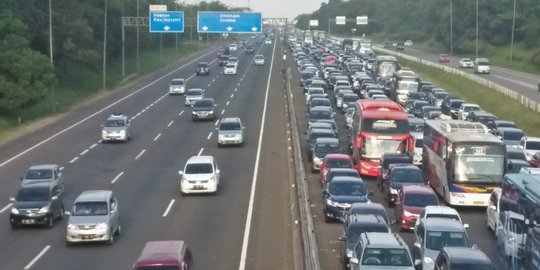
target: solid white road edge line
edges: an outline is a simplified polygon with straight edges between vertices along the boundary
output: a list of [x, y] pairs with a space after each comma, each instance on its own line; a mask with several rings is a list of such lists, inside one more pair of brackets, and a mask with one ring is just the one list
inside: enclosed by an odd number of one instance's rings
[[30, 269], [43, 255], [49, 250], [51, 246], [49, 245], [47, 245], [34, 259], [27, 264], [24, 268], [26, 270]]
[[146, 149], [144, 149], [134, 158], [137, 159], [139, 158], [145, 153]]
[[9, 203], [9, 204], [4, 207], [5, 208], [0, 209], [0, 214], [4, 212], [8, 209], [13, 205], [13, 203]]
[[111, 184], [113, 184], [125, 173], [123, 171], [119, 173], [111, 182]]
[[166, 217], [167, 216], [175, 201], [175, 199], [172, 199], [168, 205], [168, 206], [162, 216], [162, 217]]
[[264, 104], [258, 143], [255, 164], [252, 181], [252, 187], [251, 187], [249, 203], [247, 214], [242, 246], [241, 255], [239, 266], [239, 270], [245, 270], [249, 238], [251, 226], [251, 222], [253, 214], [253, 207], [254, 203], [257, 180], [257, 176], [259, 167], [260, 157], [261, 148], [265, 125], [265, 121], [267, 106], [270, 84], [272, 76], [272, 70], [273, 66], [276, 47], [276, 43], [275, 42], [272, 54], [272, 58], [269, 71], [269, 77], [268, 77]]

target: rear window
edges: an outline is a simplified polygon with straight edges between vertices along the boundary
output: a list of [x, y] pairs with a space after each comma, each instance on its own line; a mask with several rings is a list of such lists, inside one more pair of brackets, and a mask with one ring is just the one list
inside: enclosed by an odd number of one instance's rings
[[524, 135], [524, 133], [519, 131], [505, 131], [504, 134], [503, 139], [506, 140], [516, 140], [516, 141], [521, 139]]
[[362, 257], [362, 265], [372, 265], [380, 267], [381, 266], [412, 266], [410, 256], [407, 250], [402, 248], [391, 249], [387, 248], [366, 248]]
[[405, 196], [404, 203], [406, 206], [415, 207], [424, 207], [430, 205], [438, 205], [439, 203], [437, 198], [436, 195], [432, 194], [419, 194], [415, 193], [413, 194], [409, 194]]
[[415, 142], [415, 148], [422, 148], [423, 146], [423, 139], [416, 139]]
[[321, 119], [332, 119], [332, 114], [329, 112], [331, 111], [323, 110], [315, 110], [317, 111], [311, 110], [309, 114], [310, 119], [314, 120]]
[[224, 123], [221, 123], [220, 128], [220, 130], [240, 130], [241, 128], [240, 123], [236, 122], [228, 122]]
[[526, 144], [526, 149], [529, 150], [540, 150], [540, 142], [532, 141], [528, 141]]
[[182, 80], [173, 80], [171, 83], [171, 85], [184, 85], [184, 81]]

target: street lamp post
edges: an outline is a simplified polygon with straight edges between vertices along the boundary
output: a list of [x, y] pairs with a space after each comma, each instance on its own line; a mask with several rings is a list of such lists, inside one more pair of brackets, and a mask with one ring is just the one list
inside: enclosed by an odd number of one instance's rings
[[[51, 0], [48, 1], [49, 15], [49, 43], [50, 63], [51, 65], [54, 69], [53, 52], [53, 42], [52, 23], [52, 4]], [[53, 86], [52, 84], [51, 91], [51, 96], [53, 104], [53, 111], [56, 111], [57, 107], [56, 108], [55, 88], [54, 84]]]
[[453, 11], [452, 0], [450, 0], [450, 55], [453, 55]]
[[476, 58], [478, 58], [478, 54], [479, 40], [479, 32], [478, 15], [479, 11], [478, 0], [476, 0], [476, 43], [475, 54]]
[[511, 39], [510, 56], [510, 61], [513, 61], [513, 51], [514, 37], [515, 25], [516, 7], [516, 0], [514, 0], [513, 13], [512, 26]]
[[107, 35], [107, 16], [108, 4], [108, 0], [105, 0], [104, 15], [104, 28], [103, 47], [103, 60], [102, 73], [103, 71], [102, 78], [102, 85], [103, 89], [106, 89], [106, 55]]

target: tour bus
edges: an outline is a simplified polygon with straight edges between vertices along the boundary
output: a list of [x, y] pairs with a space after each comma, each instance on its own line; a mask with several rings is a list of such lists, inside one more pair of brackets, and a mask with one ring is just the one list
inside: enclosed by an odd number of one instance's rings
[[[497, 231], [497, 246], [502, 254], [507, 254], [507, 269], [520, 270], [518, 269], [540, 270], [540, 175], [528, 174], [507, 174], [504, 178], [498, 208], [499, 213]], [[493, 204], [491, 207], [497, 208], [497, 204]]]
[[493, 189], [501, 186], [505, 171], [506, 157], [506, 147], [504, 142], [488, 132], [490, 131], [483, 124], [459, 120], [426, 120], [424, 128], [422, 163], [422, 169], [425, 177], [431, 187], [449, 204], [455, 206], [487, 206], [490, 195]]
[[383, 154], [390, 153], [402, 153], [412, 155], [414, 148], [413, 140], [409, 130], [407, 114], [401, 106], [390, 100], [369, 100], [364, 99], [356, 101], [356, 109], [353, 115], [351, 134], [351, 145], [354, 161], [360, 174], [370, 176], [378, 176], [379, 172], [380, 160]]

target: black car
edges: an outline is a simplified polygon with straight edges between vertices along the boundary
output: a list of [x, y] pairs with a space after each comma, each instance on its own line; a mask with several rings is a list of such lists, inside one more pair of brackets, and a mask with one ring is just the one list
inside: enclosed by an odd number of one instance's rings
[[341, 252], [341, 259], [344, 266], [346, 266], [349, 264], [349, 260], [352, 256], [355, 244], [357, 243], [361, 234], [367, 232], [380, 232], [385, 233], [390, 232], [388, 225], [384, 219], [384, 218], [378, 215], [364, 214], [356, 214], [352, 215], [349, 215], [345, 224], [344, 235], [338, 239], [343, 242]]
[[205, 120], [215, 120], [217, 119], [217, 115], [215, 112], [215, 107], [218, 106], [214, 103], [214, 99], [210, 98], [205, 98], [195, 101], [195, 102], [192, 107], [192, 117], [193, 121], [202, 119]]
[[245, 49], [245, 53], [248, 54], [254, 54], [255, 50], [254, 46], [250, 44], [249, 44], [247, 45], [246, 45]]
[[228, 55], [222, 55], [218, 58], [218, 62], [219, 66], [224, 66], [228, 63], [229, 57]]
[[210, 75], [210, 67], [208, 63], [206, 62], [201, 62], [197, 65], [196, 70], [196, 75]]
[[331, 182], [334, 177], [341, 176], [345, 176], [356, 177], [360, 178], [361, 177], [357, 170], [356, 169], [344, 168], [332, 168], [324, 175], [324, 179], [321, 179], [321, 184], [323, 188], [326, 183], [327, 183]]
[[383, 190], [384, 184], [387, 179], [388, 175], [388, 172], [390, 164], [399, 163], [408, 163], [412, 164], [412, 159], [409, 155], [396, 153], [387, 153], [382, 155], [381, 159], [380, 172], [377, 180], [377, 184], [381, 190], [382, 192]]
[[359, 202], [369, 202], [368, 196], [370, 196], [374, 193], [368, 191], [362, 178], [343, 176], [335, 176], [331, 182], [326, 184], [326, 186], [322, 192], [324, 203], [323, 209], [325, 218], [325, 222], [330, 222], [334, 220], [342, 220], [352, 203]]
[[52, 227], [55, 220], [61, 220], [64, 216], [64, 207], [62, 199], [62, 190], [60, 186], [50, 182], [42, 182], [40, 183], [33, 183], [22, 186], [18, 192], [15, 198], [12, 198], [13, 204], [10, 215], [10, 223], [12, 229], [16, 229], [22, 225], [44, 225], [48, 227]]
[[[346, 214], [346, 216], [348, 216], [358, 214], [363, 214], [376, 215], [380, 216], [385, 220], [386, 224], [390, 225], [391, 223], [385, 208], [382, 204], [378, 203], [371, 202], [367, 203], [363, 202], [359, 202], [357, 203], [353, 203]], [[345, 218], [345, 223], [347, 220], [347, 218]]]
[[482, 251], [476, 248], [454, 247], [443, 247], [434, 262], [435, 266], [435, 269], [464, 269], [487, 270], [495, 269], [495, 265], [491, 261], [489, 257]]
[[405, 47], [404, 42], [397, 42], [397, 44], [395, 48], [397, 51], [404, 51]]
[[421, 185], [425, 184], [425, 183], [422, 171], [416, 165], [410, 164], [393, 163], [389, 167], [387, 180], [383, 184], [383, 188], [385, 196], [389, 206], [393, 208], [399, 189], [404, 185]]

